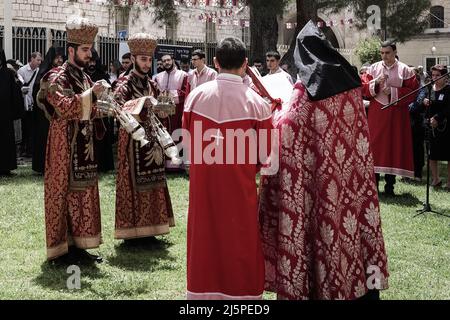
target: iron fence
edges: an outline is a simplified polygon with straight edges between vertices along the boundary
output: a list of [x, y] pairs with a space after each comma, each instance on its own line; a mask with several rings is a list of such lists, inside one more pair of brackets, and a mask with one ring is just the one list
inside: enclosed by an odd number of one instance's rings
[[51, 44], [55, 47], [60, 47], [64, 48], [64, 52], [66, 52], [67, 44], [67, 35], [66, 31], [52, 29], [50, 30], [51, 38]]
[[[67, 42], [67, 35], [66, 31], [39, 27], [13, 27], [13, 56], [8, 58], [13, 58], [26, 64], [31, 53], [38, 50], [44, 58], [49, 46], [62, 47], [66, 50]], [[115, 60], [119, 60], [120, 42], [126, 40], [118, 37], [103, 36], [101, 35], [97, 37], [98, 44], [97, 46], [102, 64], [108, 66], [109, 62]], [[192, 47], [193, 50], [200, 49], [206, 53], [206, 61], [209, 66], [212, 66], [217, 44], [217, 42], [207, 42], [190, 39], [182, 39], [174, 41], [170, 39], [158, 39], [158, 44], [186, 46]], [[4, 27], [0, 25], [0, 49], [4, 48]]]
[[47, 47], [47, 28], [17, 27], [13, 27], [12, 41], [13, 43], [13, 55], [14, 59], [20, 60], [24, 64], [26, 64], [31, 53], [36, 51], [45, 54]]

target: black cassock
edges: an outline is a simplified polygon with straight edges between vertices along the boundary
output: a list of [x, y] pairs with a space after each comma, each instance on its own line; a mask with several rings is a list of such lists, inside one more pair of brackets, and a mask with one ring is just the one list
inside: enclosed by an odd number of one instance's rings
[[15, 71], [7, 68], [6, 63], [1, 63], [0, 68], [0, 149], [0, 174], [17, 168], [17, 160], [15, 139], [14, 126], [13, 120], [20, 119], [24, 112], [24, 105], [23, 98], [21, 93], [20, 86], [16, 81]]
[[[102, 119], [103, 123], [106, 129], [104, 137], [100, 140], [94, 139], [94, 148], [96, 156], [98, 160], [98, 172], [107, 172], [114, 169], [113, 145], [115, 140], [114, 135], [114, 118], [108, 117]], [[109, 78], [107, 74], [98, 68], [93, 74], [88, 73], [92, 81], [95, 82], [101, 80], [105, 80], [109, 83]], [[98, 60], [97, 65], [101, 64]]]
[[45, 161], [46, 149], [49, 127], [49, 119], [47, 119], [43, 110], [37, 105], [36, 101], [36, 97], [38, 90], [39, 92], [41, 78], [45, 75], [45, 73], [41, 73], [37, 76], [33, 90], [33, 97], [35, 101], [32, 116], [33, 122], [32, 131], [32, 143], [33, 147], [32, 166], [32, 170], [39, 173], [44, 173], [45, 169]]

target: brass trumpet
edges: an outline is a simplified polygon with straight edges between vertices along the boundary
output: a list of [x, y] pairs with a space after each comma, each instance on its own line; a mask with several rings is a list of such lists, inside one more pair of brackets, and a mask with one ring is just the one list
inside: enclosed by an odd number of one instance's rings
[[131, 136], [135, 140], [140, 142], [140, 146], [142, 147], [149, 143], [149, 141], [145, 139], [146, 135], [144, 128], [140, 125], [138, 121], [128, 112], [122, 109], [120, 106], [109, 93], [105, 90], [97, 101], [96, 105], [97, 109], [106, 114], [110, 116], [114, 116], [118, 120], [122, 126]]

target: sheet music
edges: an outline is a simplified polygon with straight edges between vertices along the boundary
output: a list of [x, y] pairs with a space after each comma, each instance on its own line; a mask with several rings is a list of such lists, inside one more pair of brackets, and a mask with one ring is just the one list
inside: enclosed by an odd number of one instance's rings
[[278, 73], [272, 75], [266, 76], [260, 79], [262, 83], [269, 93], [274, 99], [281, 99], [283, 102], [283, 107], [285, 107], [290, 101], [291, 96], [293, 91], [293, 86], [286, 77], [286, 75], [282, 73]]

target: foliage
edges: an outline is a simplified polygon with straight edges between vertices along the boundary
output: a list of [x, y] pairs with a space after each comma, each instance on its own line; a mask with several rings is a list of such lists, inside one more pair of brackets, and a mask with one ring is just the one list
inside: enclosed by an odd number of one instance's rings
[[380, 48], [381, 40], [377, 37], [371, 37], [373, 38], [362, 39], [357, 45], [355, 52], [362, 64], [367, 63], [372, 64], [381, 60]]
[[176, 7], [173, 0], [157, 0], [153, 1], [137, 0], [107, 0], [108, 4], [112, 7], [117, 8], [129, 8], [133, 7], [135, 9], [134, 16], [133, 20], [136, 20], [142, 11], [149, 11], [153, 9], [154, 23], [161, 22], [171, 27], [179, 23], [179, 18]]
[[373, 5], [377, 5], [380, 9], [381, 15], [381, 29], [386, 31], [386, 38], [395, 39], [400, 42], [405, 42], [415, 35], [421, 33], [428, 25], [429, 21], [427, 11], [431, 6], [431, 0], [380, 0], [376, 1], [370, 0], [325, 0], [319, 2], [318, 9], [328, 10], [332, 13], [336, 13], [345, 8], [352, 8], [356, 19], [356, 24], [359, 29], [363, 29], [367, 28], [367, 21], [373, 12], [367, 12], [368, 8]]

